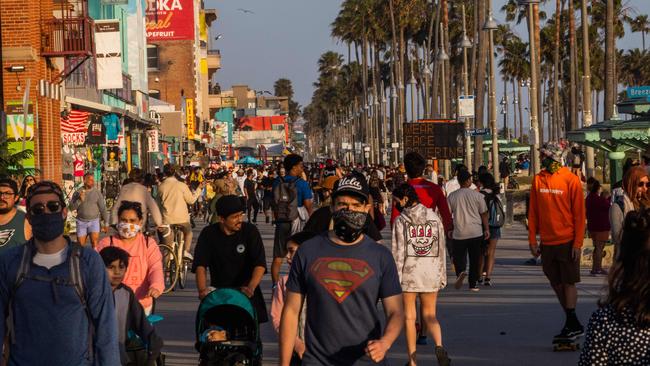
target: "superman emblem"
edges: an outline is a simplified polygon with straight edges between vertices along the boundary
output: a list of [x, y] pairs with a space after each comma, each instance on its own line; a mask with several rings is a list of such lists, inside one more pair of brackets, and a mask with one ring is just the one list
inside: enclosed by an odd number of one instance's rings
[[374, 272], [370, 266], [365, 261], [356, 259], [346, 258], [319, 258], [312, 266], [310, 272], [335, 300], [340, 304], [361, 285], [373, 276]]
[[14, 235], [15, 231], [15, 229], [8, 229], [4, 230], [0, 230], [0, 247], [6, 245], [11, 239]]
[[421, 225], [408, 225], [406, 235], [407, 255], [411, 257], [437, 257], [439, 248], [439, 223], [434, 221]]

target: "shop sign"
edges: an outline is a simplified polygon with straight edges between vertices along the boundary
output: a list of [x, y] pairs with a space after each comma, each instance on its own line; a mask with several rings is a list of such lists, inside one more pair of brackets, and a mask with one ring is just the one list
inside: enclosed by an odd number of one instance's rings
[[192, 99], [186, 99], [186, 107], [185, 112], [186, 116], [187, 136], [188, 139], [193, 139], [194, 137], [195, 123], [194, 100]]
[[[28, 106], [28, 114], [24, 113], [23, 101], [8, 101], [6, 108], [6, 121], [7, 125], [6, 127], [9, 153], [13, 154], [26, 149], [34, 151], [35, 147], [34, 138], [34, 121], [33, 106], [30, 102]], [[31, 157], [22, 161], [23, 168], [35, 168], [35, 159], [33, 154]], [[25, 124], [25, 115], [28, 118]]]
[[194, 15], [194, 0], [146, 0], [146, 35], [148, 41], [188, 40], [194, 40], [194, 32], [195, 28]]
[[123, 81], [122, 77], [115, 77], [122, 74], [122, 61], [121, 46], [120, 23], [118, 19], [110, 19], [106, 20], [94, 20], [95, 37], [97, 86], [97, 90], [110, 89], [123, 89]]
[[155, 152], [155, 153], [159, 152], [159, 132], [156, 128], [151, 130], [146, 131], [147, 135], [148, 147], [148, 152]]

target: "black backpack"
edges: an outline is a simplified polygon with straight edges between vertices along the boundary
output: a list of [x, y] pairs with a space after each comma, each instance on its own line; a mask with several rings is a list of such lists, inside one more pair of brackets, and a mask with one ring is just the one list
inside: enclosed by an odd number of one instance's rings
[[95, 332], [93, 318], [88, 307], [84, 284], [82, 274], [80, 268], [80, 261], [81, 253], [85, 248], [76, 243], [70, 243], [68, 247], [70, 251], [69, 265], [70, 277], [66, 281], [56, 277], [38, 276], [29, 274], [33, 256], [34, 244], [33, 239], [24, 244], [23, 252], [13, 288], [11, 290], [7, 308], [7, 332], [11, 343], [15, 342], [15, 329], [13, 309], [13, 302], [18, 289], [26, 279], [38, 281], [49, 282], [54, 286], [61, 285], [74, 287], [76, 293], [88, 318], [89, 329], [88, 344], [88, 353], [92, 360], [94, 353], [93, 340]]
[[298, 179], [287, 181], [282, 177], [280, 177], [280, 183], [273, 190], [273, 195], [275, 204], [276, 216], [276, 221], [287, 222], [292, 222], [299, 217], [298, 210], [298, 197], [296, 183]]

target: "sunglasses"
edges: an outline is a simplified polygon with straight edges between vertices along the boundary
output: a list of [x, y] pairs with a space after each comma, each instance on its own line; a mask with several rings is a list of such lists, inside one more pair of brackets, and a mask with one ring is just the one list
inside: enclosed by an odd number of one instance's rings
[[15, 195], [15, 193], [13, 192], [0, 192], [0, 198], [9, 198]]
[[41, 203], [33, 205], [29, 210], [30, 214], [33, 216], [37, 216], [42, 215], [46, 213], [46, 207], [49, 213], [57, 213], [62, 210], [63, 206], [60, 201], [49, 201], [44, 204]]
[[640, 188], [645, 186], [646, 188], [650, 188], [650, 182], [639, 182], [638, 185], [639, 189]]

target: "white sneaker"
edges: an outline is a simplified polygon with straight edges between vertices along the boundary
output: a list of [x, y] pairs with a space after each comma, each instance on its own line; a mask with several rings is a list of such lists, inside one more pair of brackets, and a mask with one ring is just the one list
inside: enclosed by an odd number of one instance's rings
[[455, 289], [460, 289], [463, 285], [464, 281], [465, 277], [466, 279], [467, 273], [463, 271], [459, 274], [455, 283]]
[[184, 255], [183, 256], [185, 259], [192, 260], [194, 259], [192, 254], [190, 252], [186, 251], [184, 251]]

